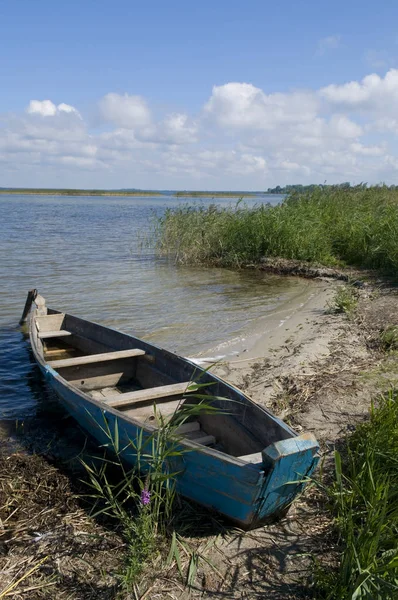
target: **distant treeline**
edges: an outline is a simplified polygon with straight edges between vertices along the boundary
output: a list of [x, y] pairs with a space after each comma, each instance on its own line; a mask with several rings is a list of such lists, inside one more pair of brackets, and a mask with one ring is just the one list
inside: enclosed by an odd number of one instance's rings
[[[322, 188], [322, 189], [335, 188], [348, 189], [352, 187], [350, 182], [345, 182], [333, 185], [319, 184], [308, 184], [310, 185], [295, 184], [283, 186], [283, 187], [278, 185], [274, 188], [268, 188], [266, 192], [268, 194], [288, 194], [295, 191], [300, 192], [311, 192], [317, 189]], [[360, 184], [360, 186], [366, 186], [366, 184]]]
[[[335, 189], [367, 189], [368, 187], [367, 183], [362, 183], [353, 185], [349, 182], [342, 182], [344, 183], [330, 185], [322, 184], [311, 184], [307, 185], [297, 184], [287, 185], [282, 187], [278, 185], [274, 188], [270, 188], [265, 192], [268, 194], [289, 194], [293, 192], [297, 192], [301, 193], [312, 192], [321, 189], [325, 191]], [[376, 188], [381, 187], [389, 189], [394, 190], [398, 189], [398, 186], [394, 185], [386, 186], [385, 184], [381, 184], [378, 186], [371, 186], [372, 188]]]

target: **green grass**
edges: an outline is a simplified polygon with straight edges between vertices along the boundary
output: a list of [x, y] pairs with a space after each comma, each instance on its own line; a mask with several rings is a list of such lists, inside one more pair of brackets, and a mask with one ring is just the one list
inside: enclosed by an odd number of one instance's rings
[[387, 352], [390, 351], [398, 351], [398, 326], [390, 325], [385, 329], [381, 332], [380, 337], [381, 346], [383, 350]]
[[358, 301], [358, 296], [355, 289], [349, 285], [342, 285], [337, 289], [333, 298], [328, 304], [328, 308], [329, 312], [335, 314], [344, 313], [350, 318], [352, 317], [357, 307]]
[[398, 267], [398, 190], [383, 187], [357, 187], [345, 190], [339, 187], [320, 188], [304, 193], [293, 193], [278, 206], [265, 205], [249, 208], [239, 201], [235, 208], [223, 208], [216, 206], [194, 208], [188, 205], [168, 210], [158, 222], [156, 232], [159, 252], [171, 256], [179, 263], [217, 265], [238, 267], [248, 263], [257, 263], [264, 257], [280, 257], [332, 266], [356, 266], [396, 274]]
[[372, 406], [369, 422], [359, 426], [348, 442], [347, 455], [343, 462], [339, 452], [335, 456], [335, 482], [328, 492], [339, 540], [340, 554], [339, 565], [337, 569], [323, 567], [318, 569], [316, 580], [316, 597], [328, 600], [392, 600], [398, 598], [398, 407], [397, 392], [391, 392], [380, 400], [378, 407]]

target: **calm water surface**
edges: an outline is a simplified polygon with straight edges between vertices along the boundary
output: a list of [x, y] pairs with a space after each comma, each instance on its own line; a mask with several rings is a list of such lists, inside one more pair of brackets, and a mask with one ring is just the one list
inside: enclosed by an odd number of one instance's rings
[[[42, 399], [43, 391], [26, 342], [18, 325], [28, 289], [36, 287], [47, 300], [48, 305], [131, 333], [186, 356], [191, 356], [241, 334], [254, 320], [272, 311], [300, 291], [301, 281], [276, 277], [218, 269], [181, 268], [155, 256], [151, 249], [142, 249], [142, 242], [151, 230], [151, 219], [162, 214], [165, 208], [186, 202], [172, 197], [94, 197], [0, 196], [0, 418], [20, 418], [35, 414]], [[231, 199], [217, 200], [218, 204], [231, 204]], [[262, 201], [275, 201], [275, 197], [264, 197]], [[210, 199], [202, 199], [202, 203], [215, 203]]]

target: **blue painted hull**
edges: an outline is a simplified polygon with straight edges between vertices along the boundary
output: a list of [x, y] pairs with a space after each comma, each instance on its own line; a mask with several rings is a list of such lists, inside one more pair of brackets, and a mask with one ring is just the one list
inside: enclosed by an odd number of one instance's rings
[[[256, 527], [268, 519], [284, 513], [317, 465], [319, 445], [311, 434], [298, 435], [280, 420], [256, 405], [242, 393], [210, 374], [204, 374], [218, 385], [217, 394], [240, 399], [247, 411], [259, 411], [259, 420], [264, 414], [265, 424], [272, 432], [272, 441], [261, 453], [259, 463], [245, 462], [238, 457], [181, 440], [181, 448], [187, 447], [190, 451], [184, 452], [179, 464], [176, 485], [177, 491], [184, 496], [222, 514], [244, 528]], [[56, 392], [65, 408], [88, 433], [102, 445], [109, 444], [109, 438], [104, 430], [105, 422], [112, 432], [117, 425], [121, 448], [128, 447], [130, 440], [136, 441], [140, 435], [149, 437], [155, 429], [132, 418], [125, 417], [121, 412], [106, 406], [103, 402], [97, 401], [71, 385], [44, 361], [37, 348], [37, 342], [31, 332], [31, 344], [40, 368], [48, 383]], [[199, 369], [195, 364], [150, 345], [152, 351], [158, 355], [159, 361], [181, 364], [181, 369]], [[139, 343], [147, 348], [148, 344], [119, 332], [112, 332], [113, 337], [122, 340], [125, 347], [134, 347]], [[135, 464], [136, 456], [128, 448], [122, 456], [128, 463]], [[108, 329], [94, 324], [101, 338], [106, 337]]]
[[[176, 490], [182, 495], [222, 514], [244, 528], [252, 528], [260, 525], [272, 517], [277, 517], [285, 511], [305, 484], [305, 478], [310, 476], [318, 462], [318, 445], [311, 436], [299, 436], [274, 444], [266, 450], [267, 469], [262, 465], [247, 464], [243, 466], [237, 465], [222, 453], [218, 457], [201, 451], [183, 453], [183, 464], [177, 469], [182, 471], [176, 480]], [[102, 445], [109, 445], [109, 438], [104, 429], [105, 421], [112, 432], [117, 422], [121, 447], [129, 446], [130, 440], [136, 441], [141, 434], [142, 427], [126, 421], [118, 415], [92, 403], [83, 402], [80, 394], [65, 387], [55, 371], [47, 366], [42, 370], [47, 381], [56, 392], [65, 408], [85, 430]], [[133, 466], [136, 462], [135, 455], [127, 451], [123, 458]]]

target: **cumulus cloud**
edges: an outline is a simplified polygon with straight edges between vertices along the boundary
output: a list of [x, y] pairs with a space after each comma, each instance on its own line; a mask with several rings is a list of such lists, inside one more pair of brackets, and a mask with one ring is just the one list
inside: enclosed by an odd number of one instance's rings
[[105, 121], [113, 123], [120, 127], [130, 129], [137, 129], [150, 126], [152, 122], [151, 112], [144, 98], [140, 96], [127, 94], [121, 95], [114, 93], [109, 93], [101, 99], [99, 105], [101, 115]]
[[[219, 189], [263, 189], [269, 186], [294, 182], [381, 181], [394, 182], [398, 174], [398, 115], [396, 109], [398, 98], [398, 70], [392, 69], [383, 76], [371, 74], [358, 81], [334, 83], [317, 90], [265, 91], [251, 83], [231, 82], [213, 87], [199, 114], [194, 115], [182, 110], [162, 114], [152, 108], [144, 97], [137, 95], [110, 93], [99, 99], [96, 113], [101, 115], [102, 127], [96, 129], [83, 119], [77, 108], [65, 103], [56, 104], [50, 99], [30, 101], [24, 113], [3, 115], [0, 125], [0, 175], [7, 185], [29, 185], [29, 179], [24, 180], [21, 173], [42, 173], [41, 181], [53, 172], [54, 180], [47, 181], [47, 185], [79, 186], [83, 180], [93, 187], [197, 187]], [[15, 181], [7, 179], [7, 173], [17, 173]]]
[[63, 103], [62, 103], [57, 106], [50, 100], [45, 100], [41, 101], [37, 100], [31, 100], [26, 110], [27, 114], [36, 114], [45, 117], [55, 116], [61, 113], [66, 113], [73, 114], [80, 117], [80, 113], [73, 106]]
[[214, 86], [211, 97], [205, 105], [204, 109], [207, 114], [211, 116], [221, 125], [234, 128], [250, 128], [271, 129], [282, 123], [311, 120], [316, 116], [318, 101], [314, 94], [300, 91], [287, 94], [280, 93], [266, 94], [260, 89], [248, 83], [230, 83], [220, 86]]
[[332, 105], [336, 105], [342, 108], [349, 109], [357, 109], [371, 111], [375, 112], [385, 110], [396, 114], [396, 106], [398, 99], [398, 69], [390, 69], [383, 78], [377, 74], [371, 74], [365, 77], [360, 81], [353, 81], [340, 85], [336, 84], [332, 84], [321, 89], [319, 93], [320, 97]]
[[173, 144], [194, 143], [197, 139], [198, 127], [196, 122], [189, 118], [188, 114], [174, 113], [166, 117], [160, 127], [163, 133], [163, 141], [168, 141]]

